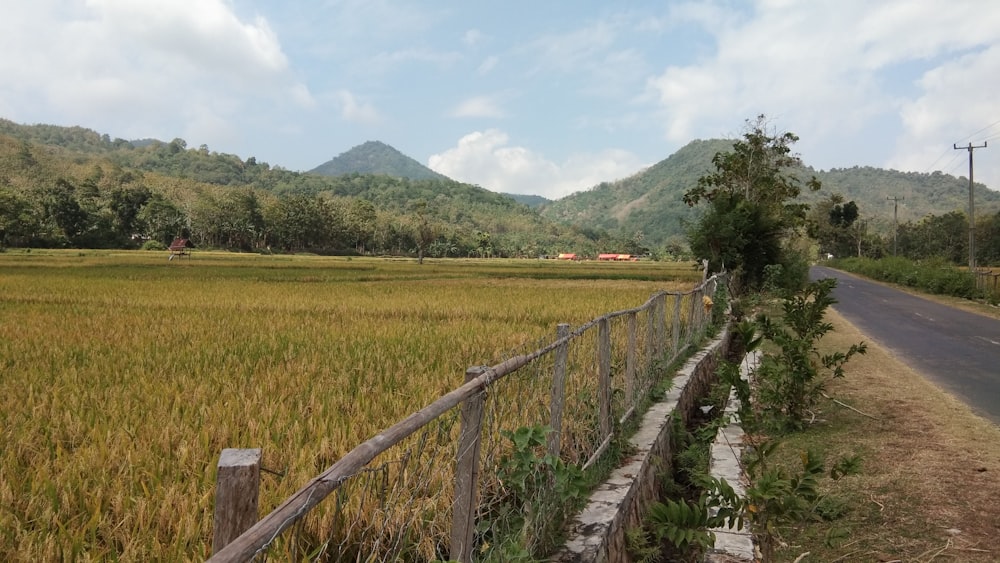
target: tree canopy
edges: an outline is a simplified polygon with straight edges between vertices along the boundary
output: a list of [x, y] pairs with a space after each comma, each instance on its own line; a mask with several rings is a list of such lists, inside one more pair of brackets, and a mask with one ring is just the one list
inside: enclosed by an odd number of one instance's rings
[[[688, 233], [691, 249], [697, 256], [707, 259], [712, 270], [728, 269], [735, 270], [746, 287], [760, 287], [766, 282], [789, 286], [801, 285], [805, 280], [805, 258], [796, 255], [788, 243], [798, 228], [804, 225], [807, 205], [795, 202], [803, 184], [795, 174], [796, 167], [801, 164], [798, 157], [791, 152], [791, 147], [799, 138], [793, 134], [769, 132], [766, 117], [760, 114], [755, 121], [748, 120], [742, 139], [734, 142], [731, 151], [717, 153], [712, 160], [715, 170], [700, 177], [695, 187], [686, 192], [683, 199], [690, 207], [706, 201], [710, 208]], [[811, 190], [819, 190], [820, 182], [813, 177], [804, 183]]]

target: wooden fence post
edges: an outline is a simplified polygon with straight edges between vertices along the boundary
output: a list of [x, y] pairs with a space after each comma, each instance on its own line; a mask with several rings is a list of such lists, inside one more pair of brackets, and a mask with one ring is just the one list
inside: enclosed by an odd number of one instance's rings
[[[551, 406], [550, 423], [551, 431], [547, 437], [547, 452], [556, 458], [560, 455], [561, 447], [561, 435], [563, 411], [565, 395], [565, 385], [568, 357], [568, 342], [556, 347], [554, 359], [554, 369], [551, 393]], [[563, 323], [557, 325], [557, 340], [567, 337], [570, 333], [569, 324]]]
[[663, 355], [666, 347], [665, 343], [667, 338], [666, 325], [667, 303], [667, 294], [663, 294], [658, 297], [657, 306], [657, 313], [656, 317], [657, 327], [657, 357]]
[[218, 464], [213, 525], [213, 554], [216, 553], [256, 523], [258, 519], [258, 505], [261, 449], [243, 449], [227, 448], [222, 451]]
[[[456, 476], [450, 551], [450, 559], [462, 563], [472, 563], [472, 557], [478, 485], [482, 419], [484, 399], [482, 393], [478, 393], [463, 401], [461, 409], [461, 429], [456, 464]], [[467, 369], [465, 376], [466, 383], [480, 376], [487, 368], [483, 366], [475, 366]]]
[[679, 354], [680, 334], [682, 329], [681, 322], [681, 310], [683, 299], [682, 293], [675, 296], [675, 304], [673, 314], [673, 329], [672, 333], [673, 339], [673, 351], [674, 355]]
[[693, 338], [698, 328], [696, 315], [701, 307], [701, 290], [699, 289], [691, 294], [691, 305], [688, 313], [687, 332], [684, 343], [689, 344], [693, 343]]
[[625, 375], [625, 388], [626, 410], [631, 409], [635, 405], [637, 392], [637, 384], [636, 380], [638, 371], [637, 366], [637, 314], [634, 310], [627, 315], [627, 341]]
[[599, 404], [599, 421], [602, 440], [610, 436], [612, 431], [611, 414], [611, 349], [610, 322], [607, 317], [602, 317], [598, 323], [598, 353], [599, 375], [598, 388]]

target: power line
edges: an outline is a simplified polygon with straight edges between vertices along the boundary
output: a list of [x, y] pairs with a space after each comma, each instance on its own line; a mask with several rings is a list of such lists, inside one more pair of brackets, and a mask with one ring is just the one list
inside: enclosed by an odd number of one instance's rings
[[[965, 142], [969, 140], [974, 136], [995, 126], [1000, 125], [1000, 120], [998, 120], [986, 126], [981, 129], [974, 132], [960, 140], [956, 142]], [[979, 147], [973, 147], [976, 148], [981, 148]]]

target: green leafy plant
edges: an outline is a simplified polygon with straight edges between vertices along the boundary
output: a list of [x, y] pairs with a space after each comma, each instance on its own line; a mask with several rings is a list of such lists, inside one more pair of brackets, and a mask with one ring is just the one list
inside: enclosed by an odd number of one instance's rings
[[777, 347], [777, 353], [764, 355], [756, 371], [759, 388], [759, 401], [771, 418], [787, 429], [798, 429], [804, 425], [807, 412], [821, 397], [828, 377], [840, 378], [844, 375], [844, 366], [853, 355], [866, 353], [866, 345], [862, 343], [852, 345], [848, 351], [821, 355], [817, 347], [817, 341], [834, 328], [824, 318], [826, 309], [837, 301], [831, 294], [837, 280], [829, 278], [810, 283], [804, 290], [785, 299], [783, 305], [784, 314], [780, 323], [764, 315], [757, 318], [757, 327], [764, 338]]
[[[865, 352], [864, 344], [853, 345], [848, 351], [821, 355], [816, 342], [833, 327], [823, 319], [825, 311], [835, 300], [830, 296], [836, 280], [824, 280], [814, 283], [784, 301], [781, 323], [762, 316], [755, 321], [743, 320], [734, 327], [736, 345], [743, 353], [765, 350], [756, 372], [756, 386], [742, 376], [739, 363], [721, 362], [717, 372], [722, 389], [733, 389], [739, 402], [737, 416], [746, 433], [744, 440], [748, 452], [742, 461], [743, 472], [751, 484], [741, 497], [725, 481], [692, 471], [690, 464], [697, 456], [691, 454], [686, 443], [681, 443], [674, 461], [682, 475], [698, 483], [702, 493], [697, 499], [669, 499], [651, 506], [647, 525], [649, 542], [664, 540], [681, 550], [702, 549], [712, 546], [715, 540], [710, 531], [714, 527], [743, 528], [748, 522], [766, 559], [771, 554], [778, 540], [778, 527], [785, 524], [820, 519], [829, 520], [841, 517], [848, 509], [842, 500], [822, 496], [819, 487], [820, 480], [827, 475], [824, 462], [815, 451], [801, 452], [798, 467], [789, 468], [769, 462], [780, 442], [768, 438], [766, 431], [777, 423], [783, 429], [801, 428], [806, 413], [820, 397], [827, 377], [843, 377], [843, 365], [855, 354]], [[842, 457], [830, 469], [829, 476], [834, 479], [861, 472], [861, 457], [855, 455]], [[692, 436], [683, 428], [674, 428], [677, 436]]]
[[497, 470], [499, 497], [492, 502], [480, 504], [487, 507], [487, 512], [479, 516], [477, 528], [483, 559], [487, 561], [533, 561], [555, 545], [557, 536], [567, 515], [572, 513], [584, 498], [588, 489], [583, 469], [545, 452], [546, 436], [552, 429], [539, 424], [500, 433], [511, 442], [512, 450], [500, 460]]

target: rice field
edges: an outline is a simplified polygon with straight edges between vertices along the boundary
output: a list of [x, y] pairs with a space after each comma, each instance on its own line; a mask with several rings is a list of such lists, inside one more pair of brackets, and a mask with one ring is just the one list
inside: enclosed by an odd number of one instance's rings
[[209, 556], [216, 463], [223, 447], [262, 447], [264, 467], [285, 473], [283, 477], [265, 475], [260, 500], [262, 515], [363, 440], [462, 383], [466, 367], [492, 363], [526, 343], [554, 336], [557, 323], [580, 324], [607, 312], [639, 306], [655, 291], [689, 289], [701, 275], [689, 264], [474, 260], [425, 261], [246, 255], [201, 252], [168, 262], [161, 252], [8, 251], [0, 254], [0, 556], [10, 561], [95, 560], [200, 560]]

